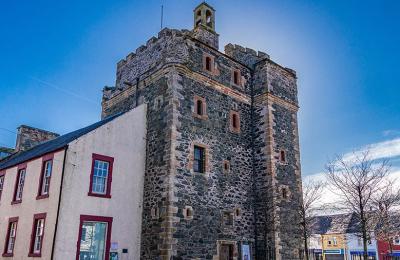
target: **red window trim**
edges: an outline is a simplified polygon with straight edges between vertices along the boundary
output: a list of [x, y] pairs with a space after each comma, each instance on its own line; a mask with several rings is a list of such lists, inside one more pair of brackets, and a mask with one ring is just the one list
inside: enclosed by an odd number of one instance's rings
[[90, 215], [80, 215], [79, 233], [77, 243], [76, 260], [79, 260], [80, 244], [80, 243], [82, 236], [82, 226], [84, 221], [102, 222], [106, 222], [108, 225], [107, 224], [107, 229], [105, 255], [105, 260], [109, 260], [110, 248], [111, 242], [111, 238], [112, 226], [113, 218], [111, 217], [94, 216]]
[[[38, 213], [40, 214], [35, 214], [33, 217], [32, 231], [31, 236], [30, 247], [28, 257], [41, 257], [42, 248], [44, 240], [45, 229], [46, 221], [46, 213]], [[34, 246], [36, 231], [36, 221], [39, 219], [43, 219], [44, 221], [43, 230], [42, 241], [40, 249], [40, 253], [34, 253]]]
[[20, 176], [20, 171], [24, 169], [25, 169], [25, 176], [26, 178], [26, 173], [27, 163], [23, 163], [19, 165], [18, 164], [17, 170], [17, 174], [15, 182], [14, 189], [13, 198], [11, 204], [18, 204], [22, 202], [22, 197], [20, 200], [16, 200], [16, 199], [18, 184]]
[[[48, 193], [43, 195], [41, 194], [42, 190], [44, 174], [45, 170], [45, 163], [48, 161], [52, 161], [52, 165], [54, 162], [54, 153], [50, 153], [42, 157], [42, 163], [41, 172], [39, 180], [38, 191], [37, 195], [36, 200], [47, 198], [49, 197], [51, 181], [51, 175], [50, 178], [49, 185], [49, 189]], [[53, 170], [53, 164], [52, 166], [52, 172]]]
[[[112, 176], [114, 159], [115, 158], [107, 156], [93, 153], [92, 156], [92, 164], [90, 178], [90, 182], [88, 196], [91, 196], [105, 198], [111, 198], [111, 192]], [[92, 190], [93, 181], [94, 169], [95, 160], [99, 160], [108, 162], [109, 164], [109, 171], [107, 181], [107, 189], [105, 194], [101, 194], [93, 193]]]
[[[17, 235], [18, 223], [19, 217], [11, 217], [8, 222], [7, 231], [6, 235], [4, 248], [2, 256], [5, 257], [13, 257], [13, 255], [15, 247]], [[10, 224], [14, 222], [16, 222], [15, 239], [13, 251], [12, 253], [7, 253], [7, 248], [9, 240], [10, 230], [11, 225]]]
[[0, 202], [1, 200], [2, 194], [4, 190], [5, 174], [5, 171], [0, 171], [0, 177], [3, 177], [4, 178], [3, 181], [3, 190], [0, 191]]

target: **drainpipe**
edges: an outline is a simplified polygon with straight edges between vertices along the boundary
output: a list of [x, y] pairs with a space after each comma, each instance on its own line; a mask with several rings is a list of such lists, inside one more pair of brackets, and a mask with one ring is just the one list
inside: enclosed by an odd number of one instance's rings
[[66, 145], [64, 151], [63, 168], [62, 166], [61, 180], [59, 194], [56, 219], [55, 227], [52, 244], [51, 259], [52, 260], [54, 259], [54, 255], [56, 236], [58, 227], [58, 223], [60, 210], [61, 201], [63, 184], [66, 161], [66, 158], [68, 149], [68, 145]]

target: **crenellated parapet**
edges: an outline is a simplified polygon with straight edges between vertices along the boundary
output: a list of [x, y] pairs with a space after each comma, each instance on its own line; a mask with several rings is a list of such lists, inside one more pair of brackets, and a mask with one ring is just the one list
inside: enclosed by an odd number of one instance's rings
[[246, 48], [239, 45], [234, 44], [236, 45], [230, 43], [225, 46], [225, 54], [235, 60], [247, 66], [252, 69], [254, 69], [256, 63], [262, 60], [267, 58], [270, 59], [269, 55], [263, 52], [259, 51], [258, 52], [250, 48]]
[[135, 83], [137, 79], [142, 77], [166, 63], [182, 63], [187, 61], [188, 57], [188, 51], [186, 46], [184, 43], [185, 36], [191, 33], [187, 30], [180, 30], [164, 28], [162, 31], [160, 31], [157, 37], [153, 37], [148, 40], [145, 45], [140, 46], [133, 52], [127, 55], [126, 58], [118, 62], [117, 69], [116, 89], [124, 89]]

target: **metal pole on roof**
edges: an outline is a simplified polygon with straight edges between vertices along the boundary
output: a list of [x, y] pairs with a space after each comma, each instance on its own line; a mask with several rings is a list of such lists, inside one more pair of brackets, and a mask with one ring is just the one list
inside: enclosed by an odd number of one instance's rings
[[161, 31], [163, 28], [163, 5], [161, 5]]

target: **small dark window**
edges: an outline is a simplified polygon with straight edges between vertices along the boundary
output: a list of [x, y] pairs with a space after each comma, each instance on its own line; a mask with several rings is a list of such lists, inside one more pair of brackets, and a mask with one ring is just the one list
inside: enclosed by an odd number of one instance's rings
[[194, 146], [194, 157], [193, 168], [194, 172], [204, 173], [205, 171], [205, 149], [201, 147], [197, 146]]
[[196, 111], [198, 115], [203, 115], [204, 113], [203, 108], [203, 104], [202, 100], [197, 100], [196, 105], [196, 109], [197, 109]]
[[227, 160], [226, 159], [223, 163], [223, 172], [225, 173], [229, 173], [230, 171], [230, 162]]
[[197, 12], [197, 16], [201, 16], [201, 10], [198, 10]]
[[235, 85], [239, 85], [239, 72], [238, 71], [234, 71], [233, 77], [234, 83]]
[[196, 22], [196, 26], [202, 25], [201, 24], [201, 20], [199, 20]]
[[237, 207], [235, 211], [236, 217], [239, 217], [241, 214], [241, 210], [238, 208]]
[[192, 217], [192, 210], [189, 208], [187, 208], [186, 211], [186, 216], [187, 218]]
[[233, 213], [229, 212], [223, 212], [223, 222], [225, 226], [232, 226], [233, 224]]
[[210, 57], [206, 57], [205, 62], [206, 63], [205, 66], [207, 71], [211, 71], [212, 70], [211, 67], [211, 58]]
[[232, 124], [233, 128], [238, 128], [238, 118], [237, 114], [233, 114], [232, 119]]
[[280, 153], [280, 161], [282, 162], [286, 162], [286, 155], [285, 151], [281, 150]]
[[287, 199], [287, 189], [286, 188], [282, 188], [282, 197], [283, 199]]

